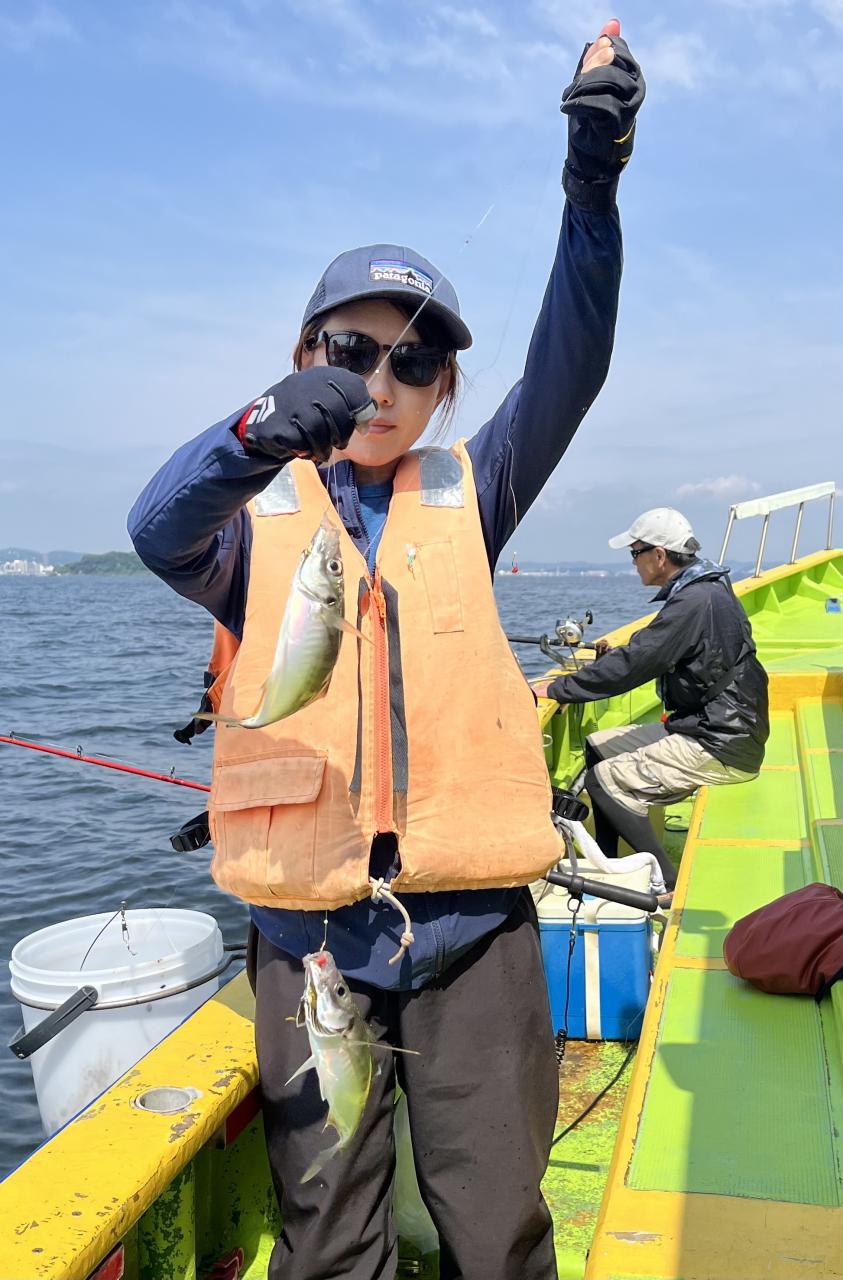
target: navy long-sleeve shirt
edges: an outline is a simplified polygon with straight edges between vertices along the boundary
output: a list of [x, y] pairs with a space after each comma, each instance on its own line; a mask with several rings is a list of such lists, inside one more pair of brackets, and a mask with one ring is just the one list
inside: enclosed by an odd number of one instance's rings
[[[490, 420], [468, 442], [490, 572], [506, 542], [558, 463], [606, 378], [613, 344], [622, 262], [620, 226], [616, 209], [606, 214], [585, 211], [566, 203], [557, 252], [520, 381], [511, 390]], [[145, 564], [179, 593], [202, 605], [237, 637], [243, 633], [252, 529], [244, 505], [265, 487], [280, 468], [276, 462], [247, 456], [232, 430], [242, 409], [181, 447], [148, 484], [129, 515], [128, 528], [136, 549]], [[399, 966], [388, 966], [403, 928], [395, 908], [365, 900], [330, 913], [329, 946], [346, 976], [384, 988], [421, 987], [505, 919], [520, 890], [468, 890], [405, 896], [416, 941]], [[275, 945], [299, 957], [322, 944], [324, 913], [252, 908], [253, 920]], [[330, 491], [344, 525], [361, 552], [372, 551], [351, 462], [344, 460], [333, 469]]]

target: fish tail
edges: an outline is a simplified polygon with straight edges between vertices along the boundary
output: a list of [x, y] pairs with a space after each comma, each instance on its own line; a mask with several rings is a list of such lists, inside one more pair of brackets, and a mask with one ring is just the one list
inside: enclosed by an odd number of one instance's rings
[[319, 1173], [336, 1153], [342, 1148], [343, 1143], [340, 1139], [336, 1144], [321, 1152], [317, 1156], [308, 1167], [300, 1181], [303, 1185]]

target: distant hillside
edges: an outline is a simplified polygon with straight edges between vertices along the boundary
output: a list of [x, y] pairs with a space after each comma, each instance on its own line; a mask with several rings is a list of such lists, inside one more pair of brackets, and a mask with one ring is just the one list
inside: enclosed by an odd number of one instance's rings
[[57, 566], [56, 570], [57, 574], [92, 576], [114, 574], [128, 575], [149, 572], [134, 552], [111, 551], [103, 554], [87, 554], [72, 563]]
[[34, 550], [30, 548], [10, 547], [0, 548], [0, 563], [17, 560], [26, 560], [42, 564], [49, 564], [57, 566], [76, 562], [82, 558], [82, 553], [74, 551], [58, 550], [43, 552]]
[[57, 566], [78, 562], [82, 557], [82, 553], [75, 551], [59, 550], [45, 552], [44, 558], [45, 562]]

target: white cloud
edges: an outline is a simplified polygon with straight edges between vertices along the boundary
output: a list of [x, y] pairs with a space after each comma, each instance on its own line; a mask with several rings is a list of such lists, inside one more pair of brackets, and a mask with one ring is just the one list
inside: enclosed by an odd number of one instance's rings
[[654, 89], [676, 88], [692, 92], [722, 73], [718, 68], [718, 61], [702, 36], [695, 32], [677, 32], [671, 31], [660, 34], [651, 40], [642, 40], [640, 47], [640, 59], [649, 87]]
[[785, 11], [793, 8], [794, 0], [714, 0], [719, 6], [746, 12], [759, 13], [769, 13], [777, 11]]
[[180, 0], [169, 8], [167, 26], [156, 27], [140, 41], [142, 51], [157, 60], [168, 61], [203, 72], [213, 78], [247, 88], [257, 95], [268, 96], [283, 93], [290, 95], [306, 92], [308, 79], [299, 75], [270, 42], [259, 38], [247, 25], [233, 20], [221, 12], [186, 0]]
[[695, 483], [685, 483], [679, 486], [676, 492], [678, 497], [699, 497], [712, 499], [718, 501], [735, 501], [759, 493], [761, 487], [758, 483], [740, 475], [729, 475]]
[[470, 45], [457, 43], [450, 35], [431, 33], [421, 42], [407, 49], [402, 57], [407, 67], [414, 69], [421, 69], [436, 74], [444, 71], [453, 72], [457, 79], [467, 82], [487, 82], [491, 79], [499, 84], [512, 79], [512, 71], [507, 58], [502, 51], [478, 58], [476, 52]]
[[[716, 56], [708, 41], [697, 31], [679, 31], [672, 25], [667, 29], [662, 19], [639, 22], [630, 37], [632, 51], [642, 67], [650, 93], [656, 93], [668, 89], [694, 91], [721, 73]], [[595, 38], [605, 22], [608, 11], [604, 3], [583, 0], [534, 0], [530, 11], [540, 24], [547, 26], [567, 38], [576, 35], [587, 40]]]
[[499, 37], [498, 28], [478, 8], [459, 10], [448, 4], [438, 5], [435, 11], [436, 18], [454, 27], [462, 27], [480, 35], [495, 39]]
[[400, 25], [379, 23], [370, 0], [325, 0], [316, 8], [302, 0], [287, 0], [275, 7], [251, 0], [237, 12], [226, 12], [202, 0], [173, 0], [166, 12], [166, 21], [145, 31], [138, 44], [144, 56], [158, 62], [171, 63], [268, 99], [290, 99], [365, 111], [375, 116], [422, 116], [430, 122], [492, 126], [533, 120], [555, 100], [576, 64], [575, 50], [553, 39], [541, 40], [541, 26], [524, 39], [525, 22], [508, 25], [494, 21], [479, 7], [460, 9], [447, 3], [405, 14]]
[[812, 0], [812, 7], [817, 13], [833, 26], [843, 31], [843, 0]]
[[530, 12], [539, 22], [551, 27], [564, 36], [570, 38], [572, 33], [583, 40], [594, 40], [607, 19], [607, 6], [600, 0], [534, 0], [530, 7]]
[[52, 4], [37, 4], [24, 18], [0, 17], [0, 46], [4, 46], [17, 53], [26, 53], [45, 42], [55, 40], [72, 40], [76, 38], [76, 31], [70, 22]]

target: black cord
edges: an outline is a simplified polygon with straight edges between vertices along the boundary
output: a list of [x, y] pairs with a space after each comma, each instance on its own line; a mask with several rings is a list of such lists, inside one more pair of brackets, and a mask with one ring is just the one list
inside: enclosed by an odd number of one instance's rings
[[572, 961], [577, 939], [577, 915], [582, 905], [582, 899], [576, 897], [568, 900], [574, 904], [571, 908], [571, 923], [566, 973], [566, 987], [565, 1004], [562, 1029], [556, 1034], [555, 1040], [557, 1064], [561, 1067], [566, 1051], [568, 1032], [568, 1020]]
[[[568, 1033], [568, 1011], [570, 995], [570, 982], [573, 952], [576, 944], [577, 930], [576, 916], [582, 904], [582, 899], [574, 899], [566, 978], [566, 995], [563, 1027], [555, 1036], [557, 1064], [561, 1067], [566, 1052]], [[551, 1149], [563, 1138], [582, 1122], [620, 1079], [636, 1050], [637, 1042], [633, 1040], [621, 1065], [613, 1077], [578, 1116], [559, 1134], [552, 1140]]]
[[589, 1104], [567, 1127], [554, 1138], [551, 1144], [551, 1149], [563, 1138], [582, 1122], [605, 1096], [614, 1085], [618, 1082], [634, 1054], [638, 1044], [634, 1041], [629, 1048], [623, 1062], [613, 1078], [592, 1100]]
[[[577, 915], [582, 905], [582, 898], [570, 898], [571, 924], [566, 973], [566, 985], [565, 1004], [562, 1029], [555, 1034], [555, 1045], [557, 1064], [561, 1067], [566, 1053], [568, 1034], [568, 1020], [572, 961], [577, 939]], [[588, 1105], [564, 1130], [552, 1140], [551, 1149], [563, 1138], [582, 1122], [621, 1078], [637, 1047], [637, 1042], [633, 1040], [619, 1069], [610, 1081], [592, 1100]], [[567, 832], [563, 832], [567, 846], [568, 840]], [[627, 1030], [632, 1023], [627, 1024]]]

